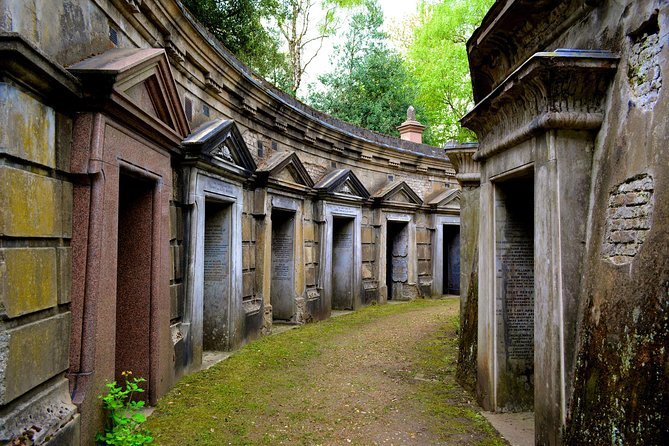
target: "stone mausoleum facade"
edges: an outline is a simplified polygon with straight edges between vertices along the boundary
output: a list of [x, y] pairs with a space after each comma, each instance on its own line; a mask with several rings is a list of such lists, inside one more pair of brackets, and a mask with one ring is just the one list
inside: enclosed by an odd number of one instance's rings
[[459, 293], [459, 186], [445, 151], [419, 143], [422, 128], [410, 109], [405, 123], [398, 123], [403, 139], [388, 137], [351, 126], [313, 110], [272, 87], [229, 54], [176, 0], [0, 0], [0, 443], [88, 445], [101, 427], [103, 414], [98, 395], [126, 369], [146, 379], [146, 398], [153, 403], [181, 376], [200, 369], [204, 360], [271, 331], [274, 323], [301, 324], [328, 318], [332, 310], [355, 309], [367, 304]]
[[534, 412], [535, 442], [539, 445], [660, 445], [669, 444], [669, 127], [669, 91], [663, 79], [669, 71], [669, 5], [666, 1], [638, 0], [575, 0], [555, 1], [497, 0], [467, 44], [476, 107], [460, 121], [476, 133], [480, 144], [447, 147], [461, 186], [463, 316], [459, 374], [464, 383], [471, 385], [484, 409], [501, 412]]

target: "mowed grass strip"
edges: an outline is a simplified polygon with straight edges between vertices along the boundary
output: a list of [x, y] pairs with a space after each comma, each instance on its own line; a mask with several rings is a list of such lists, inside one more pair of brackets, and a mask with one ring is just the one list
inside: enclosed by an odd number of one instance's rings
[[[317, 385], [319, 376], [314, 376], [313, 369], [322, 353], [340, 349], [345, 353], [349, 346], [342, 344], [342, 340], [352, 333], [380, 320], [405, 313], [424, 311], [437, 306], [449, 306], [450, 313], [457, 315], [458, 300], [418, 300], [400, 305], [369, 306], [352, 314], [297, 328], [281, 334], [262, 338], [247, 345], [229, 358], [209, 369], [184, 377], [158, 404], [156, 410], [147, 423], [158, 445], [205, 445], [342, 444], [342, 439], [337, 436], [337, 423], [345, 420], [332, 419], [332, 407], [322, 407], [301, 395]], [[454, 382], [454, 372], [457, 344], [455, 333], [457, 316], [444, 321], [446, 325], [432, 336], [420, 341], [411, 362], [427, 379], [418, 385], [416, 393], [405, 397], [418, 399], [429, 415], [425, 422], [444, 439], [461, 439], [463, 444], [503, 445], [492, 429], [471, 404], [467, 393]], [[335, 402], [341, 395], [330, 395]]]
[[447, 318], [440, 330], [420, 342], [417, 351], [415, 368], [422, 371], [423, 379], [416, 395], [437, 422], [433, 424], [440, 437], [448, 440], [447, 444], [474, 444], [480, 446], [504, 446], [508, 444], [480, 413], [472, 395], [455, 381], [458, 352], [458, 336], [459, 318], [457, 314]]

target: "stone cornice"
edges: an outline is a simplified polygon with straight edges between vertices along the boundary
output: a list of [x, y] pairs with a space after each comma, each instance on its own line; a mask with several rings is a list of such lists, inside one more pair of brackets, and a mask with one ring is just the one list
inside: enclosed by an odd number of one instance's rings
[[480, 101], [534, 53], [544, 50], [570, 27], [576, 21], [588, 14], [602, 0], [502, 0], [496, 2], [487, 13], [480, 26], [473, 34], [467, 44], [467, 48], [472, 76], [473, 93], [476, 102]]
[[78, 79], [52, 60], [18, 33], [10, 33], [0, 32], [0, 82], [10, 77], [13, 82], [19, 83], [41, 97], [46, 98], [48, 103], [55, 105], [60, 109], [76, 106], [83, 97], [81, 82]]
[[618, 58], [609, 52], [597, 51], [559, 50], [555, 52], [537, 53], [523, 64], [461, 120], [462, 125], [474, 131], [479, 139], [479, 148], [472, 158], [478, 162], [530, 138], [538, 132], [550, 129], [596, 130], [601, 126], [607, 89], [617, 67]]
[[446, 154], [453, 165], [455, 169], [456, 173], [455, 177], [462, 187], [477, 187], [480, 183], [480, 164], [472, 158], [478, 149], [478, 143], [462, 143], [460, 144], [446, 145], [445, 150]]
[[[163, 33], [161, 39], [169, 49], [168, 54], [177, 54], [182, 57], [171, 58], [172, 65], [192, 82], [217, 101], [227, 104], [232, 109], [238, 109], [240, 122], [244, 118], [253, 120], [254, 125], [264, 125], [268, 132], [274, 132], [295, 139], [295, 146], [303, 146], [337, 153], [353, 160], [365, 160], [361, 154], [393, 160], [400, 163], [402, 170], [412, 171], [417, 169], [411, 167], [425, 164], [448, 171], [451, 166], [448, 160], [440, 155], [439, 149], [422, 144], [417, 144], [358, 128], [316, 111], [273, 87], [238, 61], [210, 34], [190, 16], [176, 0], [157, 1], [153, 0], [143, 0], [142, 10], [155, 27]], [[254, 110], [252, 116], [241, 110]], [[220, 92], [210, 85], [221, 86]], [[314, 135], [312, 142], [308, 136]]]

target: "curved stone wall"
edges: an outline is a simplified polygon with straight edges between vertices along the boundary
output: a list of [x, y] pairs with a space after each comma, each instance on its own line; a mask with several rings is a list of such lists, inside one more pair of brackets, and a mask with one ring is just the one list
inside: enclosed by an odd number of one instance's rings
[[369, 303], [436, 295], [457, 289], [459, 261], [447, 257], [456, 252], [460, 199], [452, 166], [440, 149], [362, 130], [316, 111], [269, 85], [240, 63], [190, 17], [177, 0], [33, 0], [0, 2], [0, 132], [0, 275], [5, 286], [0, 288], [0, 441], [32, 438], [35, 444], [90, 444], [103, 419], [98, 397], [107, 382], [129, 368], [146, 377], [147, 400], [154, 403], [181, 375], [197, 370], [227, 351], [272, 330], [274, 322], [300, 324], [329, 317], [331, 309], [356, 308]]

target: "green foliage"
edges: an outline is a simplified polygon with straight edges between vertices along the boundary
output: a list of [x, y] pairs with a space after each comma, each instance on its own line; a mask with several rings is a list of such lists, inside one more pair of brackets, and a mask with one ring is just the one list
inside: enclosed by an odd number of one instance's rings
[[466, 51], [466, 42], [495, 0], [443, 0], [436, 3], [422, 2], [419, 8], [419, 24], [414, 30], [413, 40], [409, 47], [407, 57], [414, 78], [418, 86], [418, 103], [423, 106], [429, 122], [433, 123], [429, 142], [435, 145], [442, 144], [449, 140], [467, 141], [474, 139], [474, 134], [460, 126], [459, 119], [466, 114], [473, 105], [470, 76]]
[[287, 91], [295, 96], [301, 85], [302, 79], [307, 68], [314, 60], [322, 48], [325, 39], [331, 37], [337, 30], [339, 26], [338, 13], [341, 9], [347, 9], [359, 4], [364, 0], [321, 0], [320, 6], [324, 14], [322, 20], [314, 21], [314, 8], [318, 3], [314, 0], [276, 0], [276, 8], [272, 16], [287, 49], [288, 70], [290, 75], [290, 80]]
[[280, 84], [283, 79], [287, 78], [288, 66], [286, 55], [280, 50], [280, 38], [278, 34], [262, 24], [276, 14], [280, 5], [277, 0], [183, 0], [184, 4], [199, 21], [222, 42], [224, 46], [234, 54], [244, 63], [265, 77]]
[[323, 90], [317, 90], [312, 86], [308, 99], [309, 103], [317, 109], [350, 123], [385, 134], [397, 135], [396, 127], [405, 120], [407, 107], [415, 102], [416, 91], [401, 56], [386, 45], [387, 36], [381, 29], [383, 22], [383, 12], [376, 0], [367, 0], [364, 4], [350, 19], [344, 43], [335, 47], [334, 70], [320, 77]]
[[149, 444], [154, 441], [147, 429], [141, 429], [141, 424], [146, 421], [145, 415], [140, 412], [145, 403], [141, 401], [134, 401], [133, 396], [144, 391], [139, 385], [147, 380], [140, 378], [129, 379], [132, 372], [121, 372], [125, 379], [125, 385], [121, 387], [117, 385], [116, 381], [106, 384], [109, 392], [105, 395], [100, 395], [104, 408], [107, 413], [107, 420], [105, 432], [96, 434], [96, 442], [111, 446], [132, 446]]

